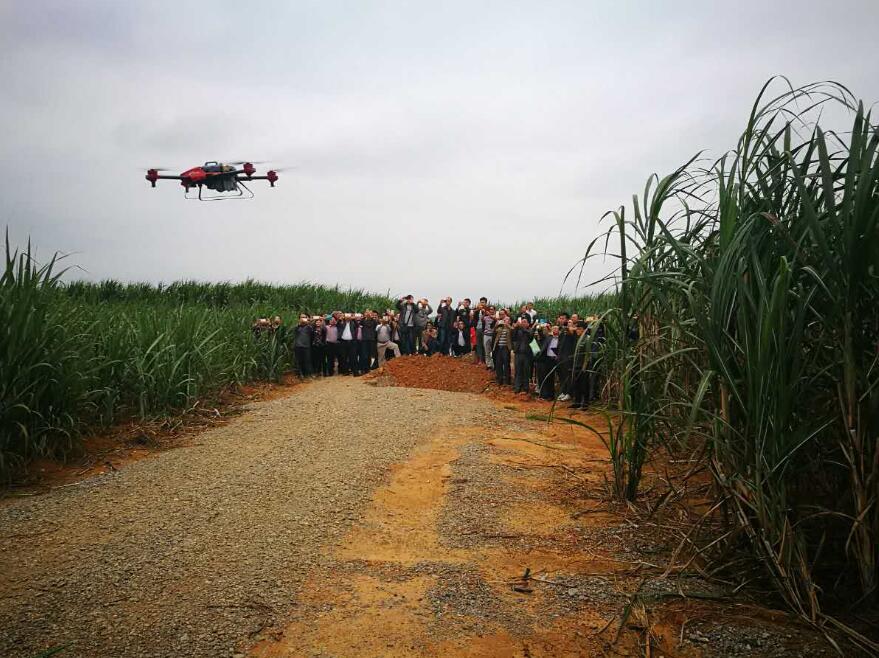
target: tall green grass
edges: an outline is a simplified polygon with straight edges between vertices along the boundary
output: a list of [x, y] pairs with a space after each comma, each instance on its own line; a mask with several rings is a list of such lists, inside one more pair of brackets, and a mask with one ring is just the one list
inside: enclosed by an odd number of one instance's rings
[[[730, 525], [727, 542], [745, 542], [786, 604], [813, 623], [837, 624], [824, 610], [848, 611], [879, 601], [879, 227], [879, 133], [864, 105], [838, 83], [820, 83], [770, 96], [773, 80], [759, 94], [737, 146], [713, 164], [695, 158], [664, 178], [653, 177], [631, 206], [609, 214], [614, 223], [608, 234], [590, 245], [588, 256], [606, 239], [621, 266], [617, 272], [619, 300], [603, 317], [609, 334], [604, 365], [610, 395], [617, 391], [628, 439], [622, 458], [626, 493], [637, 493], [637, 451], [663, 444], [672, 450], [701, 450], [714, 476]], [[822, 116], [847, 114], [847, 130], [835, 132], [821, 126]], [[873, 652], [879, 646], [849, 630], [850, 637]], [[637, 339], [627, 329], [638, 326]]]
[[277, 380], [292, 366], [292, 348], [285, 329], [255, 340], [250, 327], [257, 317], [279, 314], [289, 320], [301, 311], [310, 313], [335, 308], [387, 307], [391, 300], [361, 292], [316, 286], [270, 286], [253, 282], [215, 285], [187, 282], [162, 287], [140, 284], [62, 282], [57, 258], [38, 266], [29, 249], [12, 251], [7, 238], [4, 268], [0, 285], [0, 478], [8, 478], [36, 457], [64, 458], [78, 449], [78, 437], [85, 428], [108, 425], [126, 417], [147, 418], [186, 408], [199, 398], [215, 394], [225, 387], [255, 380]]
[[615, 304], [616, 297], [614, 293], [608, 293], [585, 294], [578, 296], [568, 296], [542, 297], [516, 302], [510, 306], [511, 310], [517, 310], [527, 302], [531, 302], [541, 318], [545, 318], [547, 321], [554, 322], [560, 313], [576, 313], [583, 317], [600, 314]]

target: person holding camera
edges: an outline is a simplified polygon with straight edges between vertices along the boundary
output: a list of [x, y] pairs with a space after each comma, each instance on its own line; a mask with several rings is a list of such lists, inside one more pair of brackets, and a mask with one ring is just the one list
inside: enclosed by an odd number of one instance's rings
[[378, 325], [377, 314], [370, 309], [366, 309], [360, 322], [359, 368], [362, 373], [367, 373], [375, 367], [377, 367], [377, 345], [376, 330]]
[[578, 338], [575, 330], [576, 324], [571, 321], [568, 313], [560, 313], [557, 322], [559, 329], [559, 342], [557, 350], [557, 376], [559, 384], [558, 401], [567, 401], [571, 399], [572, 374], [574, 362], [574, 356]]
[[476, 356], [476, 363], [486, 363], [486, 356], [484, 338], [483, 319], [488, 311], [488, 303], [486, 297], [481, 297], [477, 306], [471, 313], [471, 317], [470, 326], [475, 328], [476, 338], [475, 348]]
[[393, 329], [390, 322], [390, 317], [386, 315], [381, 318], [380, 324], [376, 327], [377, 349], [377, 361], [378, 367], [383, 367], [386, 360], [386, 350], [391, 349], [395, 358], [401, 355], [398, 344], [393, 341]]
[[312, 373], [315, 375], [326, 375], [326, 330], [324, 326], [324, 319], [320, 316], [312, 316], [311, 323], [313, 329], [311, 349], [311, 361]]
[[512, 345], [512, 329], [510, 318], [501, 311], [501, 315], [494, 327], [492, 339], [492, 348], [496, 380], [499, 385], [509, 385], [511, 381], [510, 349]]
[[497, 322], [496, 312], [495, 307], [489, 306], [486, 311], [482, 316], [480, 323], [483, 340], [483, 351], [487, 370], [494, 370], [493, 347], [493, 342], [494, 328]]
[[414, 298], [411, 294], [400, 298], [397, 303], [397, 309], [399, 314], [398, 325], [400, 336], [400, 349], [402, 354], [414, 354], [415, 319], [417, 311], [417, 307], [414, 302]]
[[451, 347], [453, 355], [457, 357], [465, 355], [471, 351], [469, 331], [464, 322], [459, 319], [452, 333]]
[[415, 317], [414, 340], [414, 353], [421, 354], [425, 350], [421, 349], [425, 346], [424, 333], [429, 323], [429, 317], [433, 310], [426, 297], [419, 300]]
[[534, 356], [531, 345], [534, 335], [529, 319], [527, 315], [518, 319], [511, 335], [513, 352], [515, 357], [513, 392], [518, 393], [530, 393], [530, 383], [533, 367], [533, 360]]
[[535, 364], [538, 392], [541, 399], [550, 401], [555, 399], [555, 383], [556, 367], [558, 362], [559, 326], [551, 326], [547, 322], [539, 332], [538, 342], [540, 346], [540, 351], [535, 359]]
[[311, 367], [311, 349], [313, 338], [313, 328], [309, 323], [309, 319], [307, 315], [301, 313], [297, 327], [294, 330], [294, 339], [293, 344], [297, 373], [302, 380], [311, 376], [312, 372]]
[[456, 310], [452, 308], [452, 297], [448, 296], [442, 300], [437, 311], [436, 325], [437, 329], [437, 338], [440, 345], [440, 353], [444, 355], [449, 355], [451, 339], [451, 335], [456, 317]]

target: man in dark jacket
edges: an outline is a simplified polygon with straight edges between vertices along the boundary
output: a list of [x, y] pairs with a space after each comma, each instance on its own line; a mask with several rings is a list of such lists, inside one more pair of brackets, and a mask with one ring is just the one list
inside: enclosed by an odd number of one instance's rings
[[313, 316], [311, 324], [313, 330], [311, 350], [311, 359], [312, 373], [315, 375], [326, 375], [326, 331], [323, 318], [319, 316]]
[[398, 329], [400, 336], [400, 349], [403, 355], [414, 354], [415, 320], [418, 309], [412, 294], [399, 299], [396, 305], [399, 315], [399, 322]]
[[543, 400], [555, 400], [555, 383], [556, 367], [558, 360], [559, 326], [550, 327], [547, 323], [539, 333], [540, 352], [535, 359], [535, 366], [537, 379], [538, 393]]
[[589, 405], [592, 357], [591, 350], [595, 343], [584, 336], [587, 330], [587, 323], [583, 321], [578, 321], [574, 330], [578, 340], [578, 347], [574, 353], [571, 388], [572, 408], [585, 410]]
[[531, 345], [534, 335], [528, 319], [520, 316], [512, 333], [512, 349], [515, 355], [515, 364], [513, 392], [518, 393], [529, 393], [533, 362], [533, 354]]
[[493, 360], [497, 383], [501, 385], [508, 385], [511, 383], [510, 370], [510, 349], [512, 342], [512, 328], [510, 322], [510, 318], [501, 312], [501, 316], [493, 328], [492, 343]]
[[438, 333], [437, 338], [440, 345], [440, 353], [444, 355], [449, 355], [451, 339], [451, 334], [456, 317], [456, 311], [452, 307], [452, 297], [447, 297], [441, 301], [437, 311], [436, 325]]
[[471, 348], [469, 331], [466, 327], [463, 321], [459, 320], [452, 331], [451, 349], [454, 356], [462, 356], [470, 352]]
[[414, 353], [422, 353], [426, 347], [423, 335], [430, 321], [430, 315], [434, 311], [426, 298], [422, 298], [417, 305], [418, 309], [415, 316], [414, 341]]
[[558, 317], [559, 335], [557, 372], [559, 384], [559, 401], [565, 401], [570, 400], [571, 394], [572, 371], [575, 351], [578, 339], [574, 327], [569, 320], [570, 316], [566, 313], [562, 313]]
[[367, 309], [360, 323], [360, 371], [365, 373], [377, 367], [377, 352], [376, 329], [378, 323], [377, 314], [371, 310]]
[[299, 322], [294, 331], [294, 338], [293, 342], [295, 359], [297, 371], [300, 378], [310, 377], [312, 373], [311, 360], [311, 349], [313, 337], [313, 329], [309, 323], [309, 319], [307, 315], [302, 314], [299, 318]]
[[484, 340], [484, 335], [483, 318], [487, 312], [487, 297], [481, 297], [477, 306], [471, 313], [471, 319], [470, 326], [475, 328], [476, 338], [476, 343], [475, 347], [477, 363], [486, 363], [486, 358]]
[[340, 322], [337, 324], [339, 340], [338, 344], [339, 362], [339, 370], [340, 374], [357, 374], [358, 365], [357, 360], [358, 349], [356, 340], [358, 327], [352, 313], [345, 313]]
[[459, 304], [456, 314], [456, 320], [464, 323], [465, 329], [469, 331], [472, 322], [471, 315], [471, 300], [468, 298], [464, 298]]

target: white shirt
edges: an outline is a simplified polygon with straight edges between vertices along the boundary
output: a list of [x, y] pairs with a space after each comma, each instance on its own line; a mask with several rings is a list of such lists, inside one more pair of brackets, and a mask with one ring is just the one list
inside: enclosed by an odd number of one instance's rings
[[346, 323], [345, 327], [341, 336], [342, 340], [346, 340], [348, 341], [352, 340], [352, 336], [350, 327], [350, 323]]

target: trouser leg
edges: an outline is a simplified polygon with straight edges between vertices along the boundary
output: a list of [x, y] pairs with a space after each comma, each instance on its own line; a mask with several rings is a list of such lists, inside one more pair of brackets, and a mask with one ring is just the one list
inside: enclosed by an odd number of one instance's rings
[[509, 385], [511, 382], [510, 359], [510, 351], [508, 347], [502, 346], [498, 346], [494, 354], [497, 382], [502, 385]]
[[349, 353], [349, 347], [350, 341], [340, 341], [338, 344], [338, 349], [339, 371], [340, 374], [350, 374]]
[[399, 343], [400, 350], [403, 355], [408, 355], [413, 353], [412, 349], [413, 345], [413, 327], [401, 326], [399, 330], [400, 336], [400, 345]]
[[572, 386], [573, 406], [584, 408], [588, 406], [589, 384], [589, 373], [581, 369], [577, 369], [574, 374], [572, 382]]
[[306, 347], [294, 347], [294, 353], [297, 373], [301, 379], [302, 378], [309, 376], [311, 372], [311, 359], [310, 348]]
[[324, 366], [325, 362], [325, 347], [322, 345], [313, 345], [311, 349], [311, 361], [312, 373], [316, 375], [324, 374], [325, 372]]
[[377, 344], [375, 340], [371, 340], [367, 342], [366, 363], [366, 371], [369, 371], [377, 367], [377, 348], [376, 346]]
[[371, 341], [365, 340], [361, 340], [359, 346], [359, 371], [364, 374], [370, 370], [371, 362]]
[[475, 348], [476, 352], [476, 358], [478, 363], [484, 363], [486, 359], [485, 358], [485, 349], [483, 331], [476, 331], [476, 344]]
[[348, 349], [349, 366], [352, 375], [359, 375], [359, 369], [360, 341], [353, 340], [349, 342]]
[[565, 358], [559, 362], [558, 369], [559, 391], [561, 395], [571, 395], [572, 366], [572, 362], [571, 358]]
[[385, 363], [385, 356], [389, 343], [377, 343], [377, 361], [378, 367], [383, 367]]
[[438, 331], [438, 341], [440, 345], [440, 353], [444, 355], [448, 355], [449, 353], [450, 333], [448, 328], [441, 326]]
[[330, 376], [334, 374], [336, 357], [335, 352], [335, 343], [328, 343], [325, 345], [324, 356], [324, 362], [323, 371], [326, 376]]
[[490, 368], [494, 368], [494, 361], [492, 351], [492, 341], [493, 337], [489, 335], [490, 336], [483, 336], [483, 348], [486, 364]]
[[556, 376], [555, 363], [552, 359], [546, 359], [538, 369], [538, 382], [541, 399], [552, 400], [555, 398], [555, 380]]
[[414, 338], [413, 343], [413, 353], [417, 354], [422, 352], [423, 342], [424, 327], [415, 327], [413, 330], [413, 334]]
[[529, 386], [531, 377], [532, 365], [532, 356], [529, 352], [519, 351], [515, 353], [515, 377], [514, 392], [529, 392]]
[[536, 391], [542, 398], [544, 394], [543, 383], [546, 379], [547, 371], [546, 360], [543, 358], [535, 359], [534, 367], [536, 372]]

